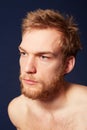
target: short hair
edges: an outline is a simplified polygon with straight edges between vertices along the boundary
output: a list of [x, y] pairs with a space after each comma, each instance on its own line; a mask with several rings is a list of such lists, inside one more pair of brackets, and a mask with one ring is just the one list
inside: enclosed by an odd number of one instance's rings
[[80, 40], [79, 30], [77, 25], [74, 21], [74, 20], [73, 16], [67, 16], [69, 15], [64, 16], [57, 10], [48, 9], [42, 10], [44, 9], [37, 9], [39, 10], [32, 11], [27, 13], [26, 17], [23, 19], [22, 24], [22, 34], [23, 34], [27, 31], [31, 29], [42, 29], [53, 28], [57, 30], [58, 31], [62, 32], [63, 36], [62, 34], [62, 46], [61, 44], [63, 55], [64, 53], [64, 57], [66, 57], [66, 58], [70, 56], [76, 56], [77, 52], [82, 48]]

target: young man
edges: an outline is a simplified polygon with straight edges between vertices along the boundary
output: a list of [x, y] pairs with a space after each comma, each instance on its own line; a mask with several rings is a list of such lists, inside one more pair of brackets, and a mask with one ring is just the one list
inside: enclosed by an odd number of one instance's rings
[[73, 21], [73, 17], [68, 17], [64, 18], [59, 12], [52, 10], [46, 9], [48, 10], [43, 10], [39, 9], [39, 10], [34, 11], [27, 14], [26, 18], [23, 19], [22, 28], [22, 41], [19, 46], [20, 56], [20, 73], [21, 91], [21, 95], [12, 100], [8, 107], [8, 113], [11, 120], [15, 127], [19, 130], [87, 130], [87, 90], [86, 86], [81, 85], [72, 83], [65, 81], [64, 76], [70, 72], [71, 72], [74, 67], [75, 63], [76, 54], [81, 48], [78, 29], [77, 25]]

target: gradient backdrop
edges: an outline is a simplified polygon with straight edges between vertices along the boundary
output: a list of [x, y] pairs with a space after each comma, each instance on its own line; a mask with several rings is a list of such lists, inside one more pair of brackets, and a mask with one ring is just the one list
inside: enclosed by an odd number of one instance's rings
[[15, 97], [19, 95], [20, 93], [20, 89], [18, 77], [19, 75], [19, 64], [18, 46], [21, 41], [21, 22], [22, 18], [26, 15], [26, 12], [40, 8], [44, 9], [48, 8], [57, 9], [61, 11], [63, 13], [69, 14], [74, 16], [79, 26], [81, 34], [81, 40], [84, 48], [83, 51], [78, 54], [76, 65], [75, 69], [67, 76], [67, 79], [72, 82], [81, 83], [79, 84], [87, 85], [87, 1], [85, 0], [39, 0], [7, 0], [9, 1], [4, 0], [0, 0], [0, 130], [15, 130], [15, 128], [11, 123], [8, 117], [7, 110], [8, 103]]

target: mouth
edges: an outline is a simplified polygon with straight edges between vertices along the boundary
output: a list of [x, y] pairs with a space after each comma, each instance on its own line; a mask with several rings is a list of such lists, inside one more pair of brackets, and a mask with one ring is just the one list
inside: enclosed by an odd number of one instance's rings
[[24, 82], [29, 85], [34, 85], [38, 83], [37, 81], [29, 79], [23, 79]]

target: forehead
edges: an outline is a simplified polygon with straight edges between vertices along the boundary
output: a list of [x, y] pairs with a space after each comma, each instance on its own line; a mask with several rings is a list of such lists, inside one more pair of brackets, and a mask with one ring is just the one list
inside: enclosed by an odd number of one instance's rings
[[40, 50], [45, 51], [49, 51], [49, 50], [51, 51], [55, 49], [58, 49], [60, 46], [62, 35], [61, 33], [54, 29], [43, 29], [39, 30], [41, 29], [36, 30], [34, 29], [28, 32], [27, 30], [27, 32], [23, 34], [22, 39], [21, 45], [19, 45], [25, 49], [25, 50], [30, 51], [42, 51]]

